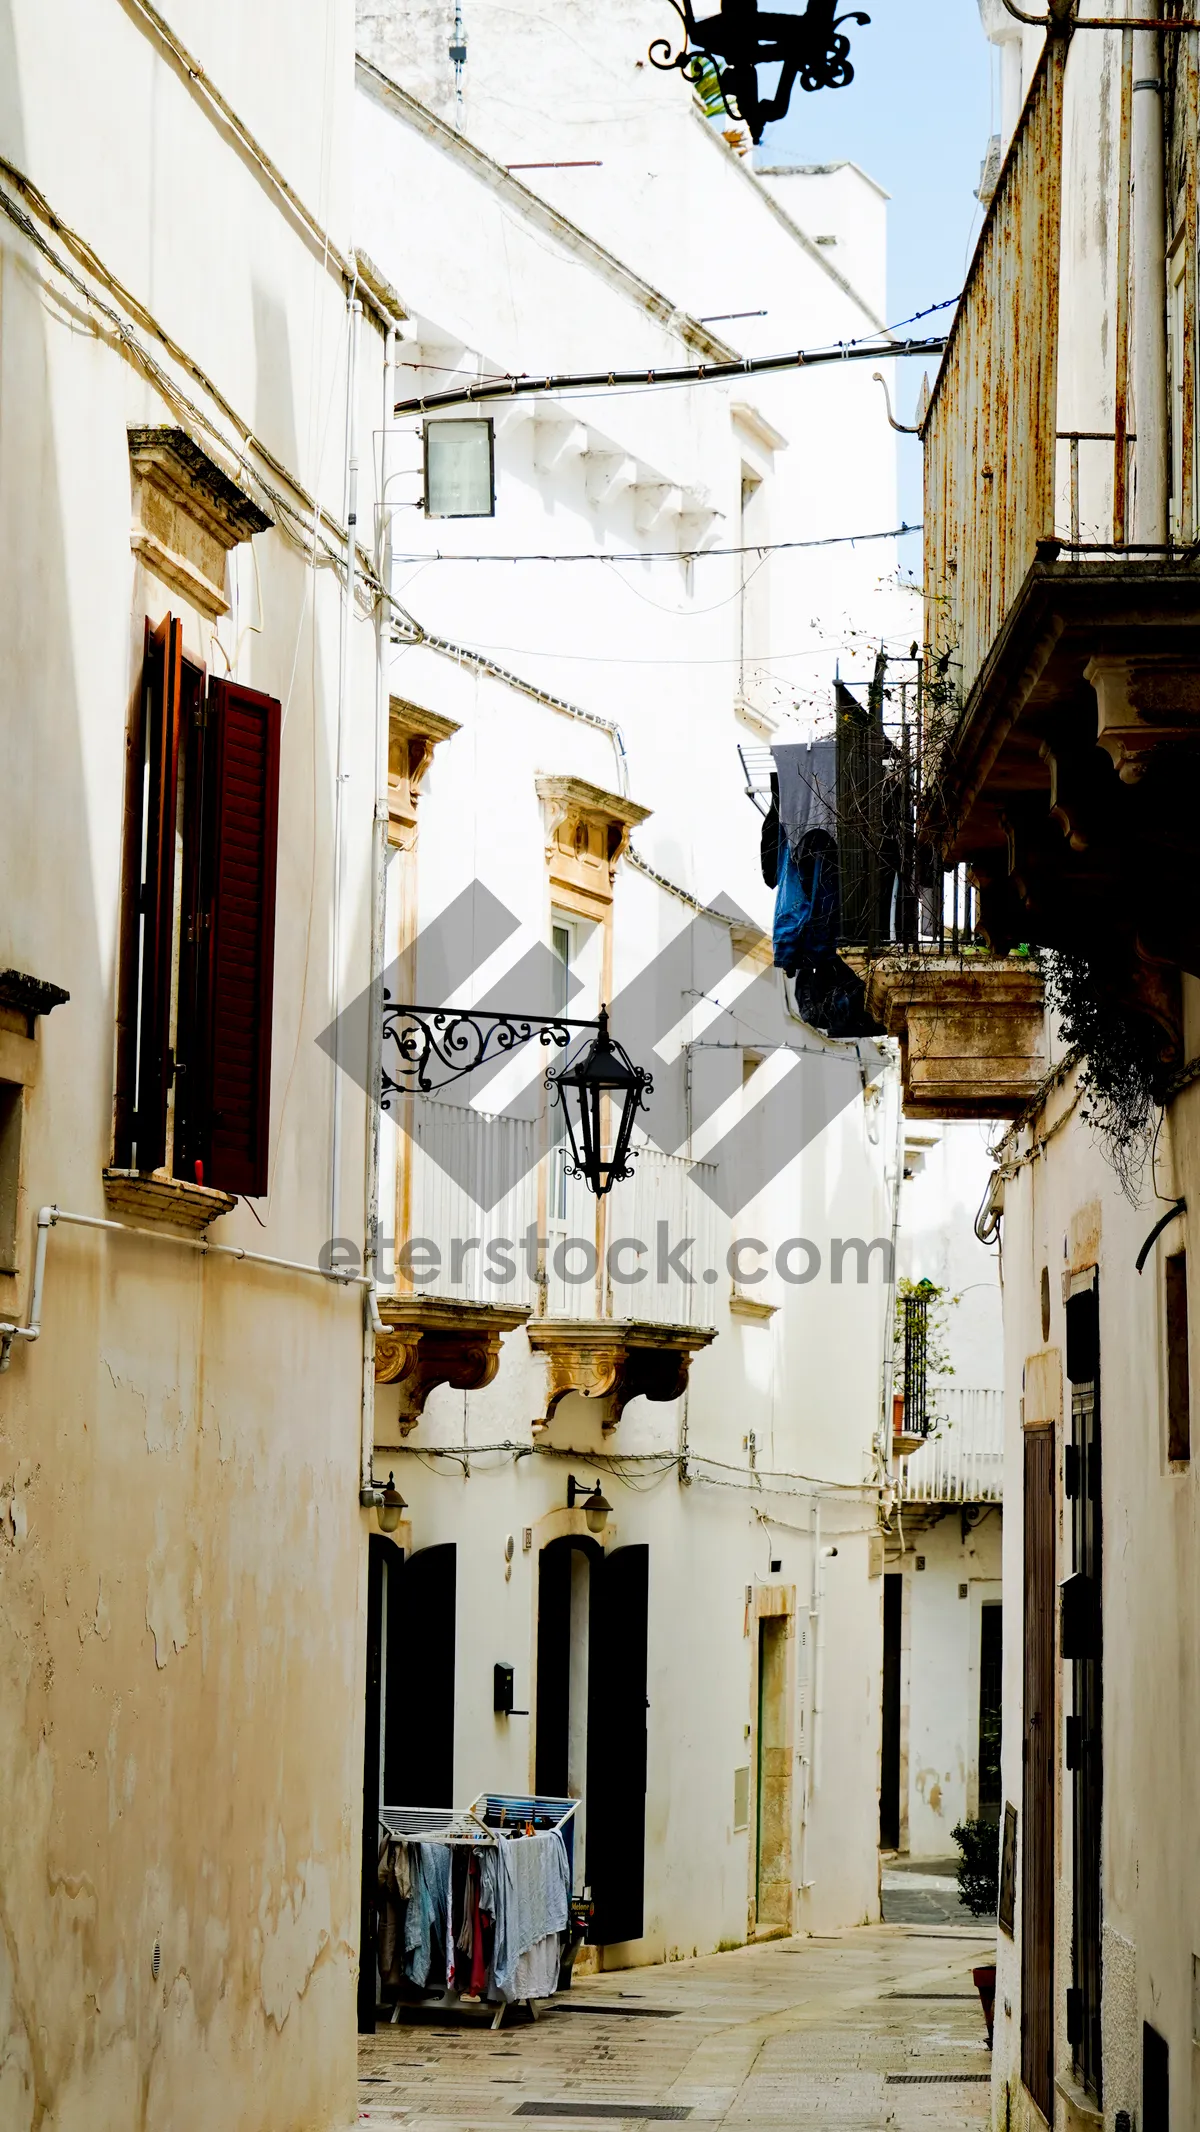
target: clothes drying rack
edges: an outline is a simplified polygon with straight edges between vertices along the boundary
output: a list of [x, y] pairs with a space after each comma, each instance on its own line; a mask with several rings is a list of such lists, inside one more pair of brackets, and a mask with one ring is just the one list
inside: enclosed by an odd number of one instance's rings
[[[567, 1855], [569, 1873], [573, 1875], [574, 1819], [581, 1801], [526, 1794], [480, 1793], [466, 1808], [427, 1808], [388, 1804], [378, 1808], [379, 1828], [391, 1838], [435, 1841], [450, 1846], [489, 1847], [533, 1833], [556, 1830], [562, 1838]], [[398, 2000], [391, 2011], [390, 2025], [398, 2024], [404, 2012], [436, 2010], [446, 2013], [474, 2014], [484, 2002], [466, 1999], [450, 1987], [443, 1994], [427, 1993], [414, 1999]], [[490, 2026], [498, 2031], [512, 2003], [524, 2003], [533, 2021], [537, 2019], [536, 2001], [528, 1998], [520, 2002], [499, 2001]]]

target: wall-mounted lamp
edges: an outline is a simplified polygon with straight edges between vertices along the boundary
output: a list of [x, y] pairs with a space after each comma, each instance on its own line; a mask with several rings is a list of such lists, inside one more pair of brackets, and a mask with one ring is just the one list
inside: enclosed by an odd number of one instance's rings
[[387, 1486], [376, 1496], [376, 1516], [380, 1531], [386, 1534], [394, 1533], [399, 1526], [404, 1512], [408, 1506], [394, 1483], [394, 1473], [389, 1473]]
[[571, 1474], [568, 1478], [568, 1509], [573, 1510], [577, 1505], [577, 1499], [582, 1498], [582, 1504], [589, 1532], [599, 1536], [605, 1529], [612, 1507], [603, 1494], [598, 1480], [590, 1492], [586, 1491], [585, 1484], [579, 1484]]

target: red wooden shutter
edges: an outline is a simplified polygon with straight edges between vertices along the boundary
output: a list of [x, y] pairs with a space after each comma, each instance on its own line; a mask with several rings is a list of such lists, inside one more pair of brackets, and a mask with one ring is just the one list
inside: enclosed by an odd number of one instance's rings
[[169, 615], [153, 630], [147, 624], [144, 675], [143, 734], [148, 780], [145, 822], [145, 864], [141, 888], [142, 949], [136, 1109], [136, 1155], [138, 1170], [149, 1171], [165, 1163], [167, 1103], [171, 1072], [170, 1041], [177, 791], [182, 657], [182, 623]]
[[211, 681], [209, 692], [211, 803], [211, 905], [207, 994], [207, 1139], [209, 1156], [204, 1182], [232, 1193], [260, 1197], [267, 1189], [279, 774], [280, 706], [277, 700], [229, 681]]

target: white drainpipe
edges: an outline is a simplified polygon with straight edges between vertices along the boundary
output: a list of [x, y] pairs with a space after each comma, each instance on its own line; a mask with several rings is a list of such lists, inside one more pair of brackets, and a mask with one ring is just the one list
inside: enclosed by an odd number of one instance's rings
[[316, 1277], [336, 1286], [372, 1288], [367, 1275], [342, 1272], [207, 1240], [168, 1234], [154, 1229], [137, 1227], [102, 1217], [78, 1213], [49, 1204], [40, 1208], [37, 1215], [37, 1240], [28, 1318], [25, 1324], [0, 1323], [0, 1371], [8, 1368], [13, 1344], [17, 1339], [32, 1342], [40, 1339], [42, 1302], [49, 1230], [60, 1224], [146, 1240], [165, 1248], [188, 1250], [206, 1257], [220, 1257], [297, 1274]]

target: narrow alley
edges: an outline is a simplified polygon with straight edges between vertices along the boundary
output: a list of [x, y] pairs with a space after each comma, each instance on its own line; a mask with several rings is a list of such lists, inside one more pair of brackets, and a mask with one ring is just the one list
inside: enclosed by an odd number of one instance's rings
[[779, 1939], [704, 1958], [580, 1979], [530, 2022], [521, 2011], [500, 2031], [466, 2024], [386, 2027], [360, 2040], [360, 2125], [474, 2129], [534, 2117], [553, 2129], [600, 2120], [632, 2125], [685, 2120], [695, 2126], [897, 2128], [964, 2128], [989, 2123], [990, 2056], [971, 1967], [994, 1959], [994, 1931], [979, 1927], [875, 1926], [820, 1937]]

